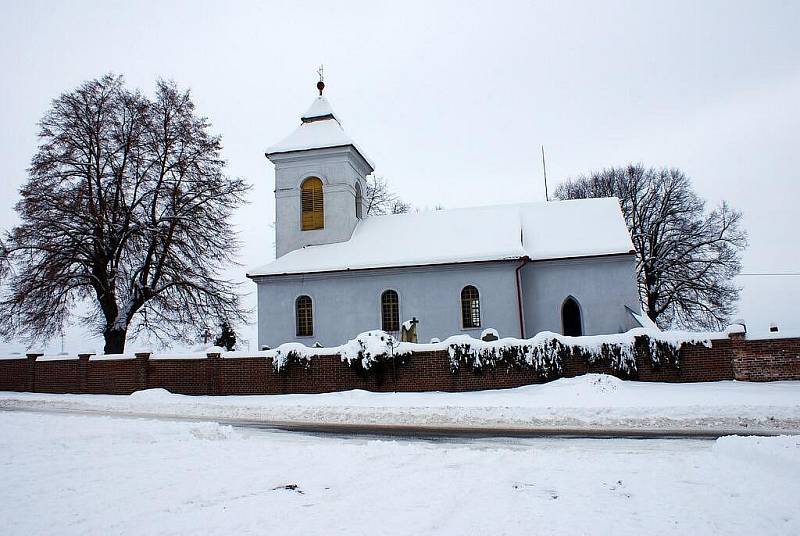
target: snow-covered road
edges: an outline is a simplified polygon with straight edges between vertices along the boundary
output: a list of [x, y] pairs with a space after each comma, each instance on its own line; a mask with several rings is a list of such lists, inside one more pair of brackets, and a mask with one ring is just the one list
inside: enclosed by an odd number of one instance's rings
[[112, 417], [0, 412], [0, 516], [5, 534], [301, 534], [305, 535], [362, 534], [795, 534], [800, 533], [800, 437], [747, 438], [727, 437], [715, 441], [667, 440], [485, 439], [437, 441], [403, 441], [336, 437], [237, 429], [212, 423], [191, 423]]
[[250, 421], [282, 426], [300, 425], [311, 426], [403, 426], [434, 429], [457, 428], [480, 431], [500, 428], [521, 430], [624, 431], [736, 433], [800, 432], [800, 382], [751, 383], [730, 381], [688, 384], [676, 384], [623, 381], [607, 375], [590, 374], [513, 389], [457, 393], [377, 393], [355, 391], [310, 395], [212, 396], [182, 396], [159, 390], [140, 391], [130, 396], [93, 395], [51, 395], [35, 393], [0, 393], [0, 409], [75, 411], [133, 416], [152, 416], [229, 421]]

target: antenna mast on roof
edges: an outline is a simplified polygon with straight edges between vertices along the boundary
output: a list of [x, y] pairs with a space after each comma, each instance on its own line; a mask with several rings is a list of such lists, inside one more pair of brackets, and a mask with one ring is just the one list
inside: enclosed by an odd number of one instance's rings
[[542, 155], [543, 172], [546, 201], [549, 201], [549, 196], [547, 182], [545, 152], [543, 144], [541, 147]]

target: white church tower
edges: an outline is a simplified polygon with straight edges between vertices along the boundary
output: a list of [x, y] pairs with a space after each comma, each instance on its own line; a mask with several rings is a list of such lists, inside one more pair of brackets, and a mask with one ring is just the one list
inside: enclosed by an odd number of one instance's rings
[[305, 246], [342, 242], [350, 239], [359, 219], [366, 216], [362, 194], [366, 191], [366, 176], [375, 171], [372, 162], [345, 133], [340, 122], [323, 93], [324, 85], [321, 72], [317, 87], [319, 94], [302, 117], [300, 126], [286, 138], [268, 149], [265, 155], [275, 166], [276, 236], [276, 258]]

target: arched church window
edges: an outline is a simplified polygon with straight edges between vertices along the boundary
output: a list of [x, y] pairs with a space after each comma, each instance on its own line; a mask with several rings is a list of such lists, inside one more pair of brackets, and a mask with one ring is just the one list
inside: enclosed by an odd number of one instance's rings
[[463, 287], [461, 294], [462, 327], [466, 329], [471, 328], [476, 328], [480, 327], [480, 300], [477, 288], [471, 285]]
[[568, 336], [580, 336], [583, 334], [581, 312], [578, 302], [574, 298], [570, 296], [564, 302], [562, 306], [562, 319], [563, 335]]
[[381, 300], [382, 324], [382, 330], [388, 332], [398, 332], [400, 329], [399, 314], [399, 298], [397, 292], [393, 290], [387, 290], [382, 293]]
[[323, 192], [323, 185], [321, 180], [316, 177], [310, 177], [303, 182], [301, 186], [301, 220], [302, 230], [309, 230], [322, 229], [324, 225]]
[[313, 336], [313, 318], [312, 301], [310, 297], [306, 295], [302, 295], [297, 298], [296, 303], [296, 336]]
[[363, 219], [363, 200], [362, 189], [359, 182], [356, 182], [355, 187], [355, 214], [358, 219]]

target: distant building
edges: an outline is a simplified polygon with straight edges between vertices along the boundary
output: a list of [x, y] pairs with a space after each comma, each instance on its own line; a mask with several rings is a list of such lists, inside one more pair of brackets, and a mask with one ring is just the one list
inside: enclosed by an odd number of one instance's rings
[[399, 333], [401, 322], [416, 317], [419, 342], [465, 333], [478, 337], [484, 328], [495, 328], [501, 337], [528, 337], [545, 330], [571, 335], [623, 332], [638, 325], [630, 311], [640, 311], [635, 275], [635, 256], [618, 201], [614, 198], [505, 205], [366, 217], [364, 202], [367, 175], [374, 171], [374, 164], [346, 133], [320, 88], [320, 94], [301, 118], [301, 125], [285, 139], [265, 152], [275, 166], [276, 260], [247, 274], [258, 286], [258, 344], [273, 346], [292, 341], [338, 345], [371, 328]]

